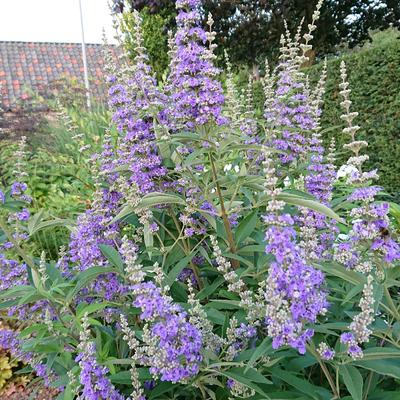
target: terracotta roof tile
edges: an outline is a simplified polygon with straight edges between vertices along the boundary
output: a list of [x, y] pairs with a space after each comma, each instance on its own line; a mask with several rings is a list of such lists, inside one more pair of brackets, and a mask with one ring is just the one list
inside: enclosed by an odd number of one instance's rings
[[[0, 82], [2, 82], [0, 104], [3, 109], [11, 109], [15, 107], [18, 101], [26, 97], [25, 87], [35, 90], [42, 90], [66, 76], [73, 78], [83, 85], [84, 80], [81, 47], [81, 43], [45, 43], [0, 41]], [[89, 75], [89, 79], [101, 83], [104, 79], [104, 72], [100, 65], [104, 65], [103, 58], [103, 46], [98, 44], [87, 44], [87, 52]], [[98, 98], [104, 98], [104, 85], [94, 84], [91, 89], [93, 95]], [[110, 47], [117, 63], [117, 51], [114, 46]]]

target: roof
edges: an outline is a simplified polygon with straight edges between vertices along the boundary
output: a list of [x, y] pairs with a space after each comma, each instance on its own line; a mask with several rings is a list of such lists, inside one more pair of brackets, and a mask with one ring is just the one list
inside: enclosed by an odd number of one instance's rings
[[[71, 78], [84, 85], [84, 74], [81, 43], [22, 42], [0, 41], [0, 88], [1, 92], [0, 105], [4, 110], [13, 109], [20, 100], [26, 100], [29, 96], [27, 88], [44, 93], [48, 86], [64, 78]], [[96, 97], [104, 97], [104, 63], [103, 44], [86, 44], [86, 49], [91, 90], [92, 94]], [[115, 46], [108, 46], [116, 60], [117, 51]]]

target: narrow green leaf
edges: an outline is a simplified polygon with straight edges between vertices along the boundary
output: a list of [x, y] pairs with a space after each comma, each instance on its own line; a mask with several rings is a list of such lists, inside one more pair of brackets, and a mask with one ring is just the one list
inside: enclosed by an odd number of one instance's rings
[[257, 212], [252, 212], [241, 221], [235, 233], [235, 239], [236, 243], [240, 246], [240, 243], [250, 235], [254, 230], [257, 224], [258, 220], [258, 216]]
[[197, 253], [198, 252], [194, 252], [185, 257], [176, 264], [171, 270], [165, 280], [165, 284], [169, 286], [172, 286], [178, 276], [183, 269], [190, 263], [193, 258]]
[[323, 271], [329, 275], [338, 277], [354, 285], [360, 285], [358, 284], [364, 285], [366, 281], [364, 277], [360, 274], [352, 270], [349, 270], [344, 267], [343, 266], [333, 262], [328, 265], [324, 264], [317, 264], [316, 266]]
[[119, 271], [124, 272], [124, 267], [122, 259], [118, 251], [113, 247], [109, 245], [104, 244], [100, 244], [99, 246], [100, 250], [102, 253], [112, 265], [116, 267]]
[[[254, 379], [251, 373], [255, 371], [253, 368], [245, 374], [243, 369], [236, 368], [236, 369], [226, 371], [218, 370], [212, 370], [214, 372], [227, 377], [233, 379], [238, 382], [241, 383], [249, 388], [254, 390], [257, 393], [263, 395], [267, 399], [271, 399], [259, 386], [254, 383]], [[268, 383], [273, 383], [268, 380], [265, 378]]]
[[269, 338], [265, 338], [262, 342], [254, 351], [250, 359], [246, 368], [245, 369], [245, 374], [255, 363], [255, 362], [266, 354], [270, 354], [269, 353], [272, 349], [271, 339]]
[[278, 368], [273, 368], [271, 371], [272, 375], [282, 380], [295, 388], [301, 392], [309, 396], [313, 399], [318, 400], [318, 396], [316, 395], [316, 391], [317, 387], [304, 380], [297, 377], [293, 374], [285, 371]]
[[363, 379], [359, 371], [355, 367], [348, 365], [341, 365], [339, 369], [340, 374], [342, 375], [344, 384], [354, 400], [362, 400], [363, 386]]
[[83, 315], [87, 313], [89, 315], [93, 313], [103, 309], [110, 305], [111, 304], [107, 302], [104, 302], [100, 303], [95, 303], [89, 304], [81, 303], [77, 308], [76, 316], [79, 320], [80, 319], [84, 316]]
[[[165, 393], [170, 391], [176, 387], [177, 386], [169, 382], [161, 382], [161, 383], [157, 385], [154, 389], [152, 389], [150, 394], [149, 396], [149, 400], [157, 399], [157, 398]], [[167, 398], [165, 396], [161, 398], [163, 399]]]
[[86, 286], [100, 275], [118, 271], [113, 267], [93, 267], [88, 269], [77, 274], [74, 280], [76, 284], [68, 294], [66, 300], [69, 303], [79, 291]]
[[215, 290], [225, 282], [225, 279], [222, 277], [218, 277], [218, 278], [214, 280], [212, 284], [208, 285], [198, 293], [196, 297], [200, 301], [211, 295]]
[[304, 207], [311, 209], [317, 212], [335, 220], [342, 223], [346, 222], [336, 213], [333, 210], [317, 201], [304, 198], [285, 192], [278, 195], [277, 198], [283, 201], [288, 204]]
[[393, 378], [400, 379], [400, 363], [398, 360], [390, 359], [381, 359], [367, 360], [361, 359], [363, 360], [352, 362], [352, 366], [353, 365], [373, 371], [377, 373], [377, 374], [390, 376]]
[[150, 193], [144, 196], [138, 206], [138, 208], [149, 208], [157, 205], [172, 204], [177, 204], [184, 205], [186, 204], [184, 200], [180, 197], [176, 195], [154, 192], [155, 193]]

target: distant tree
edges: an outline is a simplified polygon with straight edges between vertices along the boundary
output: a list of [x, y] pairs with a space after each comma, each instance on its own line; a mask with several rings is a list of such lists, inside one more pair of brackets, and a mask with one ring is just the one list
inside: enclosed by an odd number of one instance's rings
[[[284, 30], [284, 20], [286, 20], [290, 31], [295, 30], [300, 22], [304, 18], [304, 30], [310, 21], [314, 9], [318, 0], [204, 0], [203, 10], [205, 17], [209, 13], [213, 14], [220, 56], [225, 48], [234, 63], [251, 65], [258, 64], [266, 57], [274, 59], [278, 51], [280, 37]], [[369, 30], [384, 29], [391, 25], [400, 27], [400, 9], [399, 0], [325, 0], [313, 43], [317, 55], [322, 55], [333, 52], [341, 42], [345, 42], [352, 47], [369, 39]], [[130, 0], [131, 7], [140, 11], [146, 8], [151, 14], [159, 14], [168, 20], [169, 25], [166, 29], [171, 27], [173, 19], [168, 17], [175, 15], [174, 0]], [[118, 7], [122, 8], [121, 2], [117, 0]]]

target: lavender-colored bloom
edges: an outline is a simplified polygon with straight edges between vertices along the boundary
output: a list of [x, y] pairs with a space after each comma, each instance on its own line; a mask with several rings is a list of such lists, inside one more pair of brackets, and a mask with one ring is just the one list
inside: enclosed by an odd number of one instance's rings
[[24, 208], [22, 211], [15, 213], [16, 218], [20, 221], [28, 221], [30, 217], [30, 213], [28, 209]]
[[[112, 118], [118, 129], [120, 136], [118, 149], [113, 148], [111, 137], [107, 137], [103, 146], [103, 152], [98, 158], [100, 162], [99, 170], [102, 172], [112, 189], [98, 189], [91, 209], [79, 217], [77, 230], [71, 236], [70, 250], [71, 260], [76, 263], [78, 269], [84, 270], [92, 266], [99, 266], [106, 265], [107, 261], [102, 254], [99, 245], [104, 244], [111, 245], [120, 243], [120, 223], [111, 223], [121, 205], [125, 202], [140, 199], [141, 195], [161, 189], [161, 182], [167, 171], [158, 152], [154, 127], [156, 117], [161, 121], [165, 121], [163, 104], [165, 100], [158, 90], [156, 81], [153, 77], [144, 48], [140, 31], [140, 16], [134, 12], [136, 35], [136, 57], [133, 64], [129, 69], [129, 73], [121, 76], [111, 76], [108, 80], [111, 85], [109, 92], [110, 98], [109, 103], [114, 112]], [[102, 294], [109, 300], [124, 292], [126, 288], [121, 284], [115, 274], [109, 274], [97, 278], [91, 289]], [[115, 168], [119, 166], [125, 166], [130, 173], [128, 177], [120, 177]], [[159, 228], [153, 223], [150, 228], [153, 232]]]
[[4, 291], [10, 288], [23, 285], [27, 285], [28, 281], [27, 268], [25, 264], [21, 264], [14, 260], [9, 259], [8, 260], [4, 254], [0, 254], [0, 272], [1, 276], [0, 283], [0, 290]]
[[96, 351], [94, 343], [90, 342], [85, 345], [85, 351], [80, 353], [74, 361], [79, 362], [81, 370], [80, 375], [80, 382], [82, 386], [82, 399], [89, 400], [124, 400], [124, 396], [118, 393], [107, 377], [108, 369], [98, 364], [96, 358]]
[[281, 62], [278, 68], [278, 77], [277, 88], [275, 92], [275, 98], [270, 109], [265, 115], [272, 125], [274, 132], [282, 132], [281, 137], [277, 136], [273, 141], [274, 147], [285, 152], [280, 157], [282, 164], [289, 164], [298, 159], [305, 156], [309, 149], [309, 140], [302, 131], [315, 129], [316, 125], [310, 105], [307, 97], [304, 93], [305, 88], [303, 83], [294, 69], [290, 66], [290, 62], [286, 60]]
[[219, 124], [225, 123], [225, 119], [221, 115], [224, 98], [221, 84], [215, 79], [219, 72], [213, 64], [214, 58], [212, 45], [207, 49], [207, 41], [211, 42], [213, 35], [205, 32], [201, 26], [202, 19], [199, 8], [202, 2], [198, 1], [176, 1], [178, 13], [176, 20], [178, 28], [174, 40], [173, 57], [171, 63], [171, 70], [167, 90], [171, 95], [173, 106], [170, 111], [171, 116], [178, 126], [182, 125], [191, 128], [205, 124], [210, 121], [214, 121]]
[[37, 376], [42, 378], [47, 387], [53, 379], [53, 374], [49, 371], [45, 365], [41, 363], [35, 358], [33, 353], [24, 351], [22, 349], [23, 342], [18, 338], [18, 332], [14, 331], [10, 329], [0, 329], [0, 350], [9, 352], [12, 356], [14, 358], [27, 364], [31, 365]]
[[239, 327], [235, 327], [228, 335], [228, 339], [230, 335], [231, 343], [227, 351], [228, 359], [231, 360], [235, 359], [236, 355], [242, 351], [248, 348], [250, 342], [254, 343], [257, 335], [257, 330], [255, 326], [248, 324], [241, 323]]
[[355, 201], [369, 201], [367, 202], [373, 201], [376, 195], [381, 191], [382, 191], [382, 188], [378, 186], [372, 186], [370, 187], [362, 187], [356, 188], [348, 198], [348, 201], [352, 202]]
[[148, 380], [143, 383], [143, 387], [147, 390], [151, 390], [155, 388], [156, 386], [156, 382], [153, 380]]
[[323, 342], [319, 344], [317, 351], [321, 358], [324, 360], [328, 361], [333, 359], [335, 355], [335, 351], [328, 346], [327, 343]]
[[3, 191], [1, 189], [0, 192], [0, 203], [4, 203], [5, 201], [5, 195]]
[[[202, 357], [200, 353], [202, 345], [202, 336], [200, 331], [192, 324], [188, 322], [186, 314], [181, 307], [173, 303], [171, 299], [163, 294], [160, 289], [151, 282], [145, 282], [131, 287], [136, 297], [133, 303], [134, 306], [141, 308], [142, 312], [139, 318], [152, 324], [149, 329], [143, 336], [143, 341], [147, 342], [150, 350], [140, 359], [140, 362], [150, 366], [150, 372], [154, 375], [160, 375], [160, 379], [166, 381], [177, 382], [186, 380], [191, 377], [197, 375]], [[154, 345], [158, 347], [153, 349]]]
[[186, 314], [181, 312], [175, 315], [170, 315], [163, 320], [154, 324], [151, 330], [151, 334], [158, 342], [163, 360], [162, 364], [155, 364], [150, 367], [151, 374], [160, 374], [161, 380], [165, 381], [178, 382], [196, 375], [199, 371], [199, 364], [202, 359], [200, 352], [202, 344], [202, 339], [201, 334], [195, 326], [186, 321]]
[[26, 183], [18, 182], [14, 182], [11, 187], [11, 196], [17, 198], [17, 197], [22, 195], [27, 189], [27, 185]]
[[144, 46], [140, 28], [141, 21], [138, 13], [134, 13], [136, 42], [135, 50], [137, 55], [128, 74], [115, 80], [109, 90], [110, 99], [109, 103], [114, 111], [113, 119], [121, 136], [121, 141], [116, 155], [118, 160], [114, 161], [113, 165], [126, 165], [132, 173], [127, 183], [134, 183], [140, 193], [144, 194], [159, 189], [155, 183], [160, 180], [166, 175], [167, 169], [162, 166], [162, 162], [155, 139], [154, 123], [167, 123], [165, 116], [165, 96], [158, 90], [156, 79], [152, 76], [152, 72]]
[[[356, 134], [360, 127], [353, 124], [353, 120], [359, 115], [355, 112], [350, 112], [351, 105], [349, 84], [347, 80], [346, 64], [342, 61], [341, 66], [342, 83], [340, 85], [340, 93], [344, 99], [341, 103], [345, 113], [340, 117], [348, 123], [343, 132], [351, 137], [350, 143], [344, 145], [345, 150], [351, 150], [353, 154], [346, 163], [351, 172], [346, 181], [348, 185], [353, 186], [353, 190], [348, 198], [348, 202], [358, 202], [357, 206], [350, 211], [350, 215], [353, 219], [353, 226], [349, 233], [349, 238], [345, 249], [343, 245], [337, 247], [335, 255], [336, 260], [348, 266], [354, 267], [358, 272], [369, 274], [373, 268], [371, 260], [375, 259], [374, 264], [378, 263], [377, 257], [388, 266], [393, 262], [400, 259], [400, 246], [392, 238], [390, 234], [390, 220], [388, 216], [389, 208], [387, 204], [375, 204], [375, 197], [382, 189], [378, 186], [369, 186], [369, 180], [378, 178], [376, 171], [362, 172], [362, 165], [369, 157], [365, 155], [360, 155], [360, 150], [369, 144], [364, 141], [356, 140]], [[349, 266], [350, 254], [354, 254], [358, 257]]]
[[324, 276], [321, 272], [306, 264], [300, 249], [295, 241], [296, 233], [292, 227], [271, 226], [266, 232], [266, 253], [275, 255], [275, 261], [271, 264], [267, 282], [267, 289], [266, 300], [272, 303], [268, 307], [266, 321], [269, 333], [273, 340], [273, 347], [278, 348], [284, 345], [288, 345], [295, 348], [301, 353], [305, 353], [305, 344], [314, 335], [311, 329], [304, 330], [303, 326], [305, 322], [315, 323], [318, 315], [326, 312], [327, 307], [326, 294], [320, 289], [324, 282]]
[[356, 344], [353, 344], [348, 347], [348, 352], [350, 356], [354, 359], [361, 358], [363, 357], [363, 352], [360, 346]]
[[[119, 241], [119, 223], [110, 223], [112, 219], [115, 215], [120, 204], [121, 194], [103, 188], [98, 195], [93, 208], [87, 211], [78, 218], [77, 230], [71, 234], [70, 248], [69, 252], [71, 261], [77, 264], [75, 268], [82, 271], [94, 266], [102, 266], [107, 264], [107, 260], [103, 255], [100, 249], [100, 244], [113, 245], [115, 240]], [[111, 300], [117, 295], [123, 292], [124, 288], [120, 282], [116, 274], [110, 274], [101, 276], [93, 282], [91, 290], [99, 294], [103, 294], [107, 300]]]
[[194, 272], [193, 269], [189, 268], [184, 268], [180, 273], [177, 278], [179, 281], [185, 283], [189, 280], [194, 287], [197, 287], [198, 283]]
[[105, 189], [99, 195], [100, 198], [95, 202], [95, 207], [87, 211], [78, 218], [77, 229], [71, 236], [70, 249], [71, 261], [77, 263], [80, 270], [84, 270], [95, 265], [105, 265], [106, 261], [99, 248], [99, 244], [107, 244], [111, 245], [119, 230], [118, 224], [108, 224], [114, 216], [118, 208], [121, 197], [119, 193], [109, 191]]
[[232, 379], [228, 379], [226, 384], [228, 389], [232, 389], [234, 387], [235, 383], [236, 382]]

